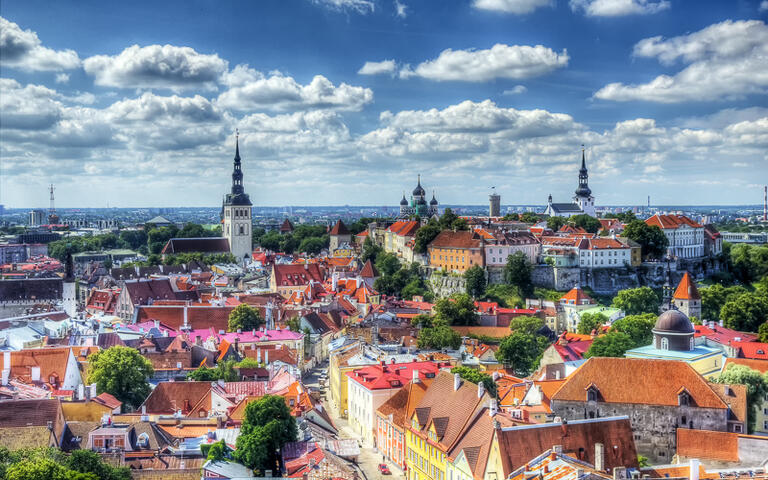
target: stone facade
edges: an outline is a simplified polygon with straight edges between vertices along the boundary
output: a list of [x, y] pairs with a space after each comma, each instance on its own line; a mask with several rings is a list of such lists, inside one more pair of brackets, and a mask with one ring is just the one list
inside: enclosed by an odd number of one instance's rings
[[654, 405], [552, 400], [551, 409], [555, 415], [567, 420], [572, 420], [626, 415], [630, 418], [638, 454], [648, 457], [652, 463], [670, 463], [676, 452], [676, 428], [685, 428], [718, 431], [727, 431], [728, 414], [726, 409], [699, 408], [692, 406], [662, 406]]

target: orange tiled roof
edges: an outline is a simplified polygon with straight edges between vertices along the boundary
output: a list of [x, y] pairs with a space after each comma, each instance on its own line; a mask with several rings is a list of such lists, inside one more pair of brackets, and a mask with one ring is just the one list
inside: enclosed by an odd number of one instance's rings
[[662, 229], [676, 229], [684, 225], [694, 228], [704, 228], [700, 224], [683, 215], [669, 215], [657, 214], [645, 220], [646, 223], [651, 226], [657, 226]]
[[350, 233], [345, 224], [339, 219], [329, 233], [331, 235], [337, 236], [340, 235], [349, 235]]
[[706, 380], [687, 363], [670, 360], [599, 357], [592, 357], [569, 376], [561, 387], [553, 396], [553, 400], [574, 401], [586, 401], [587, 390], [591, 385], [597, 389], [599, 401], [607, 403], [617, 403], [678, 406], [678, 393], [684, 388], [692, 398], [694, 403], [701, 408], [727, 409], [727, 405]]
[[560, 300], [573, 301], [573, 303], [578, 305], [582, 304], [582, 300], [588, 300], [590, 304], [596, 303], [593, 299], [586, 294], [580, 287], [574, 287], [562, 297], [561, 296]]
[[430, 248], [444, 248], [467, 249], [480, 248], [481, 244], [480, 236], [471, 231], [455, 231], [443, 230], [429, 245]]
[[677, 428], [677, 454], [681, 456], [703, 459], [735, 462], [739, 462], [738, 447], [738, 440], [739, 434], [726, 432], [687, 429], [683, 428]]
[[687, 270], [677, 287], [674, 293], [674, 298], [681, 300], [700, 300], [701, 296], [697, 288], [696, 284], [691, 278]]
[[738, 365], [743, 365], [754, 370], [764, 373], [768, 372], [768, 360], [755, 359], [739, 358], [727, 358], [724, 365], [724, 369], [727, 369], [729, 365], [733, 364]]

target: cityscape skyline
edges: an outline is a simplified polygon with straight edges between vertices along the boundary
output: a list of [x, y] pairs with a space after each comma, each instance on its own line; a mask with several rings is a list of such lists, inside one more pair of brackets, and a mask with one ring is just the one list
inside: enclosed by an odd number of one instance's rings
[[[181, 4], [156, 5], [157, 15], [137, 28], [132, 22], [143, 6], [91, 7], [75, 12], [64, 3], [50, 7], [55, 14], [41, 18], [36, 2], [6, 2], [0, 12], [3, 30], [1, 97], [0, 203], [11, 209], [46, 204], [46, 185], [58, 184], [57, 203], [61, 208], [109, 205], [117, 207], [209, 206], [218, 204], [227, 189], [236, 128], [240, 129], [245, 185], [256, 206], [395, 205], [419, 174], [445, 205], [483, 205], [494, 185], [503, 205], [545, 205], [549, 193], [558, 201], [569, 201], [576, 186], [581, 144], [585, 144], [595, 205], [645, 205], [647, 196], [657, 205], [759, 205], [764, 179], [754, 176], [768, 165], [768, 109], [765, 103], [768, 37], [767, 10], [759, 1], [725, 5], [717, 1], [693, 10], [692, 2], [631, 0], [612, 10], [595, 1], [547, 2], [479, 1], [443, 6], [378, 1], [316, 0], [285, 6], [279, 2], [220, 6], [213, 15], [208, 4], [185, 10]], [[69, 33], [64, 25], [91, 25]]]

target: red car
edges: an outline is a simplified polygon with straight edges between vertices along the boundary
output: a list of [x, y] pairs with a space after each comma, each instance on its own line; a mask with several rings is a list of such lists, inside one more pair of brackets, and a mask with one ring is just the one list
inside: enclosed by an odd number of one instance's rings
[[391, 475], [391, 471], [389, 469], [386, 464], [379, 464], [378, 467], [379, 470], [382, 475]]

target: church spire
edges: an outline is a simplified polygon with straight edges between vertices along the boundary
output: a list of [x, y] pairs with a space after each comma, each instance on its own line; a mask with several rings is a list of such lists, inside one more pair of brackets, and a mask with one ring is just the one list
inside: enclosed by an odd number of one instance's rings
[[576, 191], [575, 190], [576, 197], [591, 197], [591, 191], [588, 185], [588, 171], [586, 167], [585, 158], [585, 149], [582, 143], [582, 160], [581, 167], [579, 171], [579, 185]]
[[239, 145], [239, 131], [240, 130], [236, 129], [236, 146], [235, 159], [234, 157], [235, 162], [240, 162]]
[[241, 160], [239, 152], [239, 130], [236, 130], [236, 150], [234, 160], [234, 166], [232, 176], [232, 190], [231, 188], [232, 195], [241, 195], [244, 193], [243, 180], [243, 174], [241, 168]]

